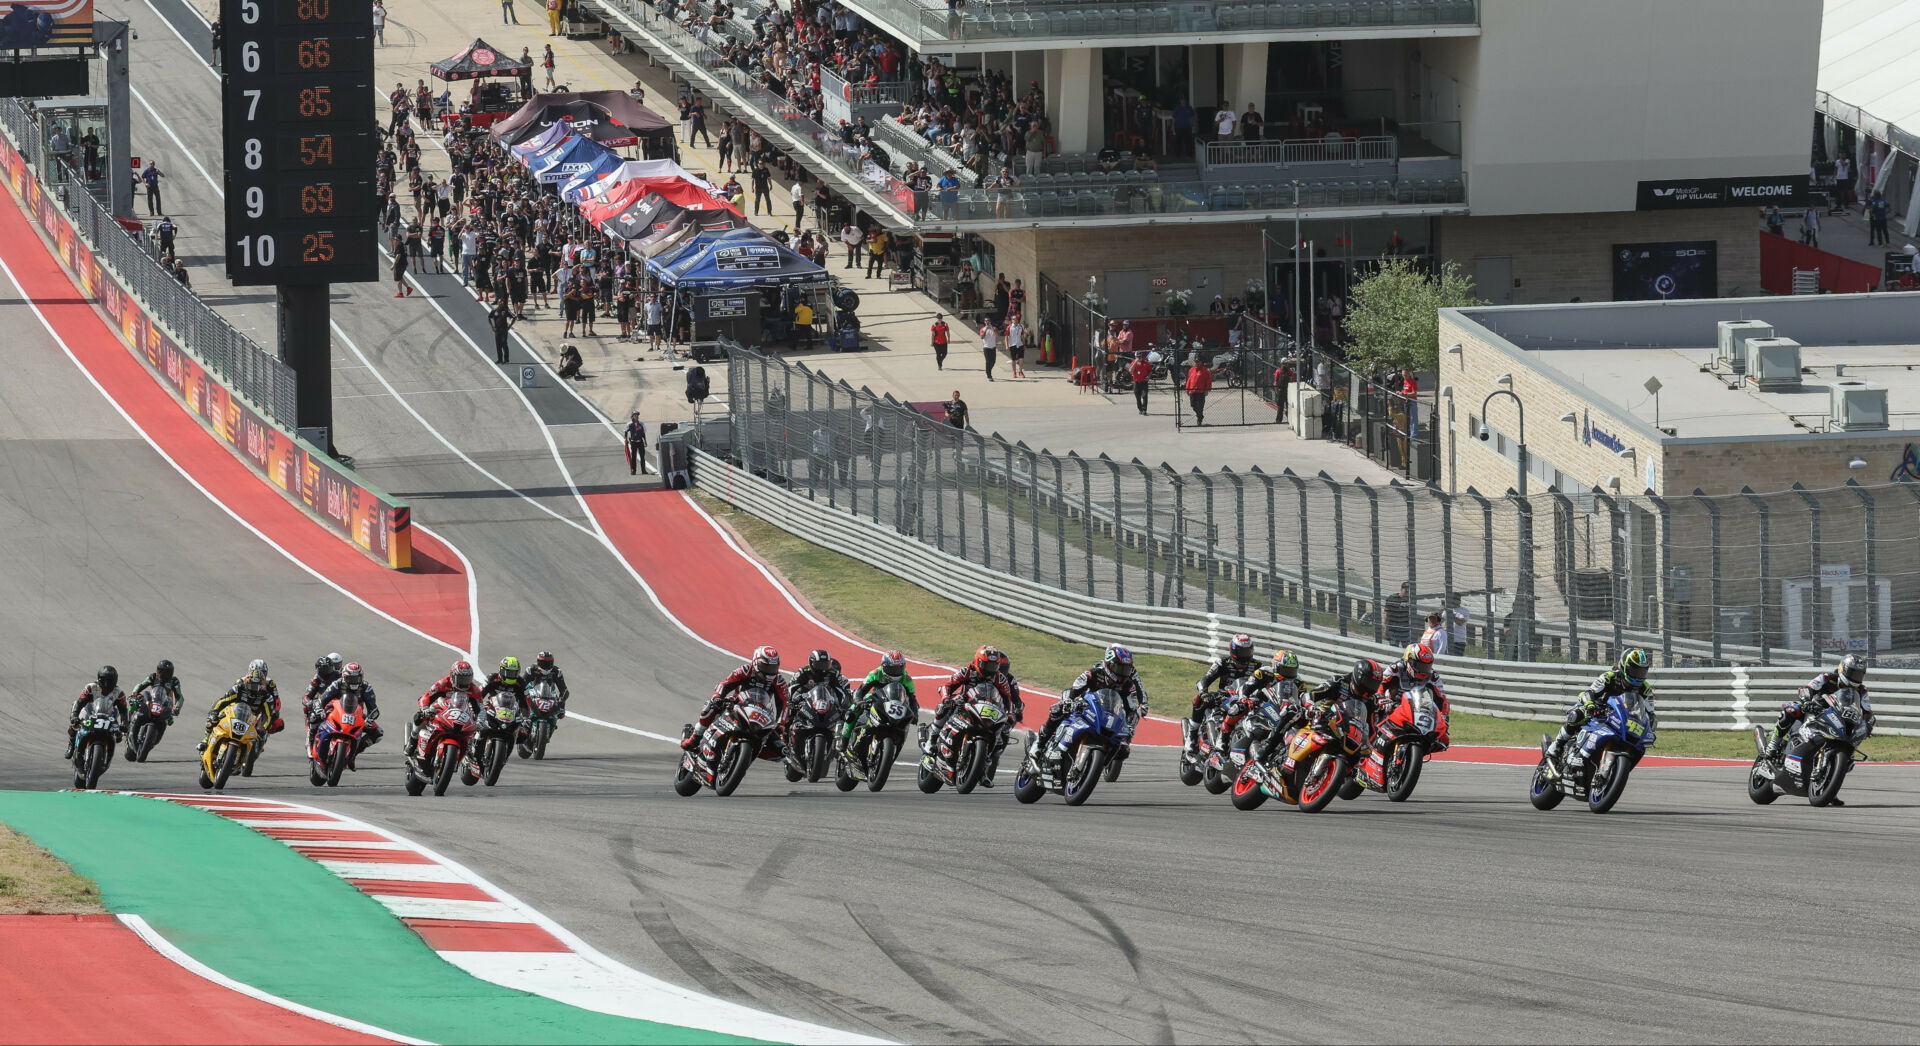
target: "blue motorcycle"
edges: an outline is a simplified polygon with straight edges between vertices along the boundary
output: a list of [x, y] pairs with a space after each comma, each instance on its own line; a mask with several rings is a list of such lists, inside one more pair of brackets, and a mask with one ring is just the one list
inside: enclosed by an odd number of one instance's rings
[[1630, 773], [1655, 741], [1655, 714], [1650, 700], [1635, 692], [1610, 697], [1604, 710], [1590, 719], [1557, 759], [1549, 756], [1551, 737], [1542, 737], [1542, 757], [1531, 780], [1530, 799], [1537, 810], [1552, 810], [1568, 794], [1586, 801], [1592, 813], [1606, 813], [1615, 806], [1624, 792]]
[[1062, 795], [1068, 805], [1081, 805], [1092, 795], [1106, 765], [1130, 742], [1132, 731], [1118, 696], [1108, 689], [1083, 695], [1077, 707], [1061, 721], [1046, 751], [1038, 750], [1036, 738], [1030, 738], [1014, 786], [1015, 799], [1024, 804], [1032, 804], [1048, 792]]

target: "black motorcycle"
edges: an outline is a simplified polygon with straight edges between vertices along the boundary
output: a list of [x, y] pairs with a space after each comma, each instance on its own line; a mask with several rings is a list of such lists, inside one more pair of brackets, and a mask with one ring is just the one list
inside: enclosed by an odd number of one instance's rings
[[468, 750], [468, 758], [461, 771], [462, 783], [469, 786], [482, 781], [489, 787], [495, 786], [516, 744], [522, 723], [523, 713], [518, 699], [512, 691], [502, 689], [484, 697], [478, 716], [479, 729]]
[[121, 720], [113, 701], [104, 695], [97, 695], [80, 712], [77, 723], [73, 754], [74, 787], [83, 791], [97, 788], [100, 778], [111, 763], [115, 748], [122, 736]]
[[519, 757], [543, 760], [548, 745], [557, 727], [560, 707], [558, 687], [550, 682], [539, 682], [527, 689], [527, 732], [525, 741], [519, 747]]
[[145, 762], [150, 753], [159, 742], [178, 711], [171, 694], [163, 687], [156, 685], [140, 691], [130, 698], [129, 707], [131, 723], [126, 737], [125, 756], [130, 762]]
[[793, 699], [788, 729], [785, 771], [788, 782], [818, 782], [826, 776], [831, 760], [840, 712], [839, 695], [831, 685], [823, 682]]
[[992, 684], [982, 683], [974, 686], [963, 700], [959, 700], [937, 734], [923, 738], [924, 754], [918, 774], [918, 785], [925, 794], [937, 793], [943, 785], [950, 785], [960, 794], [969, 794], [985, 776], [1011, 724], [998, 690]]
[[[700, 735], [700, 744], [683, 752], [673, 786], [676, 795], [692, 797], [704, 786], [711, 788], [717, 796], [729, 796], [736, 790], [751, 765], [767, 747], [774, 734], [778, 718], [777, 704], [771, 691], [763, 686], [751, 686], [744, 691], [739, 701], [718, 714]], [[684, 727], [683, 738], [695, 736], [696, 726], [689, 724]]]
[[1826, 696], [1817, 708], [1810, 708], [1791, 731], [1779, 756], [1767, 757], [1769, 730], [1755, 727], [1755, 741], [1758, 752], [1749, 774], [1749, 796], [1756, 804], [1768, 805], [1781, 795], [1805, 796], [1813, 807], [1831, 806], [1854, 763], [1867, 759], [1856, 747], [1872, 735], [1871, 710], [1866, 698], [1856, 688], [1846, 687]]
[[869, 792], [878, 792], [884, 787], [894, 762], [906, 742], [907, 732], [917, 718], [917, 710], [900, 683], [890, 683], [878, 690], [856, 723], [845, 750], [840, 752], [836, 786], [842, 791], [851, 791], [859, 781], [866, 781]]

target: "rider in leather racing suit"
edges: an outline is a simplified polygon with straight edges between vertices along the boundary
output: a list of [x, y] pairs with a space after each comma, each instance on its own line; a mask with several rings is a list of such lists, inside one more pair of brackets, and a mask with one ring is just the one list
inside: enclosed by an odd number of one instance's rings
[[852, 695], [853, 687], [851, 682], [843, 673], [841, 663], [824, 649], [817, 649], [810, 652], [807, 665], [801, 669], [789, 683], [790, 693], [804, 693], [824, 683], [834, 692], [837, 707], [844, 710]]
[[1624, 652], [1618, 662], [1597, 677], [1566, 715], [1564, 723], [1552, 740], [1546, 753], [1547, 760], [1557, 760], [1582, 727], [1604, 708], [1610, 698], [1632, 691], [1649, 700], [1653, 691], [1646, 681], [1652, 660], [1645, 650], [1633, 648]]
[[1126, 647], [1111, 643], [1106, 649], [1102, 659], [1080, 675], [1049, 711], [1048, 717], [1035, 742], [1034, 751], [1045, 753], [1061, 721], [1080, 707], [1086, 694], [1106, 689], [1112, 689], [1120, 699], [1124, 709], [1137, 709], [1140, 716], [1148, 714], [1149, 703], [1134, 666], [1131, 653]]
[[941, 689], [942, 697], [931, 725], [923, 729], [920, 741], [922, 752], [930, 754], [936, 739], [948, 719], [974, 686], [987, 682], [994, 687], [1007, 714], [986, 772], [981, 781], [982, 786], [991, 788], [998, 761], [1013, 727], [1024, 718], [1024, 704], [1017, 681], [1010, 672], [1010, 661], [1004, 653], [989, 645], [978, 648], [972, 662], [958, 670]]
[[184, 698], [180, 682], [175, 673], [173, 663], [167, 659], [162, 659], [156, 665], [155, 670], [133, 687], [130, 692], [136, 695], [152, 687], [159, 687], [170, 697], [174, 713], [168, 717], [168, 725], [172, 725], [179, 712], [184, 708]]
[[1192, 702], [1191, 718], [1197, 724], [1203, 721], [1208, 711], [1222, 700], [1221, 692], [1227, 690], [1231, 684], [1240, 682], [1250, 677], [1258, 666], [1253, 655], [1254, 642], [1250, 635], [1236, 634], [1230, 640], [1228, 656], [1214, 660], [1196, 686], [1196, 694]]
[[343, 656], [336, 651], [317, 658], [314, 664], [315, 673], [307, 685], [302, 704], [303, 716], [311, 722], [314, 717], [314, 703], [319, 696], [340, 677], [344, 663]]
[[[1289, 650], [1282, 649], [1275, 653], [1271, 667], [1260, 666], [1248, 677], [1239, 694], [1227, 702], [1220, 735], [1223, 743], [1230, 740], [1237, 725], [1249, 714], [1268, 699], [1281, 702], [1283, 719], [1298, 695], [1299, 659]], [[1285, 696], [1285, 684], [1292, 684], [1295, 689], [1293, 697]], [[1270, 698], [1267, 691], [1274, 691]]]
[[1422, 686], [1431, 687], [1440, 716], [1450, 716], [1450, 705], [1441, 680], [1434, 667], [1435, 658], [1430, 646], [1425, 641], [1408, 645], [1404, 657], [1384, 670], [1374, 703], [1375, 713], [1367, 727], [1373, 747], [1384, 750], [1388, 738], [1377, 730], [1378, 724], [1395, 711], [1406, 693]]
[[558, 667], [553, 652], [543, 650], [536, 657], [534, 666], [526, 672], [525, 687], [530, 688], [542, 683], [552, 683], [558, 693], [558, 705], [555, 715], [556, 720], [565, 718], [567, 701], [570, 695], [563, 671]]
[[705, 704], [694, 727], [680, 743], [684, 750], [697, 750], [700, 738], [704, 731], [728, 704], [736, 693], [751, 685], [765, 686], [773, 695], [776, 706], [776, 720], [772, 735], [784, 754], [790, 695], [789, 687], [781, 677], [779, 655], [773, 647], [764, 645], [756, 648], [751, 659], [737, 668], [725, 678]]
[[1300, 701], [1284, 710], [1280, 723], [1268, 739], [1267, 749], [1285, 737], [1295, 724], [1313, 709], [1323, 709], [1350, 697], [1357, 697], [1368, 702], [1370, 709], [1381, 686], [1383, 668], [1376, 660], [1362, 658], [1356, 660], [1348, 673], [1330, 678], [1303, 695]]
[[[1766, 753], [1767, 758], [1777, 758], [1785, 747], [1788, 733], [1792, 726], [1809, 713], [1818, 709], [1822, 699], [1846, 687], [1852, 687], [1860, 693], [1865, 713], [1863, 721], [1870, 731], [1876, 720], [1868, 703], [1865, 682], [1867, 667], [1863, 658], [1854, 653], [1844, 656], [1833, 671], [1820, 673], [1799, 689], [1795, 700], [1783, 705]], [[1836, 797], [1832, 805], [1841, 805]]]
[[308, 742], [310, 746], [320, 723], [324, 721], [332, 702], [350, 692], [355, 694], [360, 705], [364, 709], [368, 722], [360, 740], [359, 751], [377, 744], [384, 734], [377, 722], [379, 712], [375, 690], [365, 679], [359, 663], [346, 663], [338, 678], [317, 695], [312, 703], [308, 724]]
[[118, 686], [118, 671], [112, 666], [104, 666], [96, 673], [96, 681], [83, 688], [71, 709], [68, 730], [68, 744], [64, 758], [69, 759], [73, 758], [80, 712], [98, 697], [104, 695], [112, 702], [118, 719], [118, 732], [124, 732], [128, 723], [128, 707], [126, 695]]
[[429, 733], [425, 725], [444, 708], [448, 698], [463, 693], [477, 710], [484, 694], [482, 687], [474, 681], [474, 671], [470, 662], [461, 659], [452, 665], [449, 674], [434, 684], [421, 696], [412, 717], [412, 754], [424, 758], [426, 753], [420, 749]]
[[[250, 664], [248, 670], [214, 705], [209, 714], [204, 735], [198, 747], [198, 751], [205, 751], [210, 739], [212, 729], [226, 709], [237, 701], [244, 701], [271, 722], [265, 735], [277, 733], [285, 728], [281, 715], [281, 699], [274, 681], [268, 677], [267, 663], [262, 659], [254, 659]], [[251, 761], [263, 750], [267, 738], [263, 735], [256, 744]]]
[[879, 665], [870, 671], [854, 693], [842, 722], [840, 747], [844, 751], [867, 708], [875, 702], [883, 688], [892, 683], [900, 684], [905, 694], [908, 707], [917, 713], [918, 705], [913, 679], [906, 672], [906, 659], [900, 651], [890, 651], [883, 655]]

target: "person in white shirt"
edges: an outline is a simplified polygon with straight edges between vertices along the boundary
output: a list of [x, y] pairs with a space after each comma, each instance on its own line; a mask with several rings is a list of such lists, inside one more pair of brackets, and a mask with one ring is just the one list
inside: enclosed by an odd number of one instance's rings
[[1230, 140], [1234, 135], [1236, 124], [1236, 116], [1230, 103], [1223, 100], [1215, 116], [1216, 130], [1216, 139], [1221, 140]]
[[473, 263], [478, 254], [479, 234], [474, 227], [470, 226], [460, 235], [461, 253], [460, 257], [461, 277], [463, 284], [471, 284]]
[[1470, 615], [1458, 594], [1451, 594], [1445, 613], [1449, 638], [1449, 648], [1457, 654], [1463, 653], [1466, 646], [1466, 636]]
[[1000, 332], [993, 320], [989, 317], [980, 330], [986, 375], [990, 381], [994, 381], [993, 370], [997, 362]]
[[1443, 615], [1439, 610], [1428, 614], [1426, 618], [1426, 627], [1420, 641], [1428, 646], [1435, 657], [1447, 654], [1450, 648], [1448, 631], [1443, 622]]
[[1024, 369], [1026, 331], [1021, 321], [1016, 317], [1008, 325], [1006, 344], [1007, 354], [1012, 378], [1025, 378], [1027, 375]]
[[796, 233], [803, 227], [806, 195], [800, 179], [796, 178], [790, 188], [790, 197], [794, 212], [794, 229]]

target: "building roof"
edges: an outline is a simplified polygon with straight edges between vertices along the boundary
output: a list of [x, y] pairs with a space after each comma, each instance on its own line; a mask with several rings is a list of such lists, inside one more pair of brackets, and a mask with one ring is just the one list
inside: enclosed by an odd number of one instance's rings
[[1920, 53], [1920, 0], [1825, 0], [1817, 87], [1834, 101], [1856, 107], [1868, 115], [1911, 133], [1920, 133], [1920, 79], [1913, 74], [1913, 56]]

